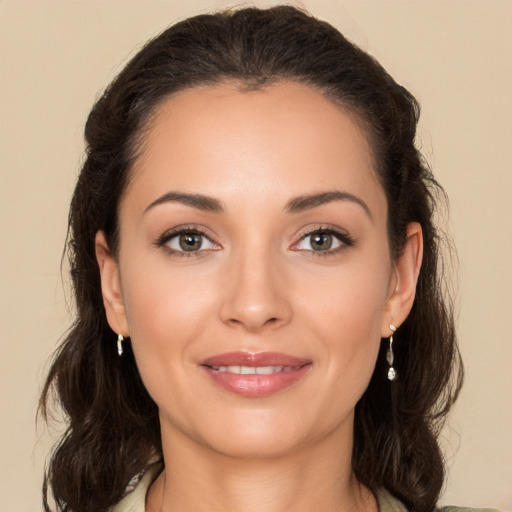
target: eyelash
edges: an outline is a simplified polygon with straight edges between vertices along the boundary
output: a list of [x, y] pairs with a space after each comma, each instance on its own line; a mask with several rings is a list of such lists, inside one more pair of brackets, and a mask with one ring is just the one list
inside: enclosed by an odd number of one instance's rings
[[204, 249], [196, 251], [181, 251], [170, 248], [167, 244], [174, 238], [185, 234], [198, 235], [205, 238], [213, 244], [214, 243], [206, 232], [200, 228], [192, 226], [188, 226], [182, 227], [175, 228], [162, 234], [155, 243], [155, 246], [163, 249], [172, 256], [185, 257], [198, 257], [204, 254], [205, 251], [211, 251], [216, 249]]
[[[206, 252], [209, 252], [217, 249], [201, 249], [197, 251], [183, 251], [172, 249], [167, 245], [172, 239], [185, 234], [198, 235], [207, 239], [210, 243], [215, 244], [207, 233], [200, 228], [192, 226], [175, 228], [162, 234], [155, 243], [156, 247], [162, 248], [172, 256], [185, 257], [198, 257]], [[314, 228], [302, 234], [298, 241], [293, 244], [292, 248], [298, 245], [307, 238], [314, 235], [321, 234], [330, 235], [337, 239], [342, 244], [334, 249], [328, 249], [323, 251], [305, 250], [315, 256], [319, 256], [323, 257], [335, 255], [349, 247], [353, 246], [355, 241], [348, 233], [338, 228], [331, 226], [324, 226]]]
[[300, 238], [298, 242], [294, 243], [292, 247], [297, 245], [307, 238], [314, 235], [321, 234], [331, 235], [338, 240], [341, 244], [340, 246], [334, 249], [329, 249], [321, 251], [306, 250], [309, 252], [315, 257], [326, 257], [335, 255], [354, 245], [355, 241], [347, 232], [336, 227], [330, 226], [324, 226], [320, 227], [316, 227], [305, 232]]

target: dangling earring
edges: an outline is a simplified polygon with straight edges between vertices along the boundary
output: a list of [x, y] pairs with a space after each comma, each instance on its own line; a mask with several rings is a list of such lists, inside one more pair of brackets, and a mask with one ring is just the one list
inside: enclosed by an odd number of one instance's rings
[[396, 377], [396, 372], [393, 366], [394, 359], [394, 355], [392, 346], [393, 342], [393, 335], [396, 331], [396, 327], [392, 324], [389, 324], [389, 327], [392, 332], [389, 338], [389, 347], [386, 354], [386, 359], [390, 367], [387, 374], [388, 380], [393, 381]]
[[118, 336], [117, 343], [117, 347], [118, 355], [121, 356], [122, 356], [123, 352], [123, 348], [122, 343], [124, 340], [124, 338], [122, 334], [119, 334]]

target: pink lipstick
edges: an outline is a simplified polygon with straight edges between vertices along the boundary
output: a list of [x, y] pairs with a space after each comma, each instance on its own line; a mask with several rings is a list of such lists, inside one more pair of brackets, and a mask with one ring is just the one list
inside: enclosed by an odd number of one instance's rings
[[312, 366], [311, 361], [280, 353], [272, 352], [265, 352], [253, 354], [246, 352], [232, 352], [213, 356], [203, 361], [201, 365], [215, 383], [230, 392], [245, 397], [265, 397], [277, 392], [291, 385], [302, 378]]

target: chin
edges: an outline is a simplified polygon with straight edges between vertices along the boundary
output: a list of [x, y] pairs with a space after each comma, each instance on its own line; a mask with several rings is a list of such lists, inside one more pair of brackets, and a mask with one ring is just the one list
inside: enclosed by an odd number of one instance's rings
[[214, 439], [210, 440], [209, 447], [214, 451], [227, 457], [238, 459], [264, 459], [285, 457], [299, 448], [304, 443], [304, 439], [293, 439], [282, 431], [278, 432], [274, 431], [272, 432], [239, 432], [239, 435], [231, 435], [231, 432], [227, 433], [222, 439]]
[[282, 407], [277, 411], [265, 410], [239, 411], [228, 420], [225, 416], [221, 421], [213, 421], [208, 424], [208, 430], [204, 430], [200, 433], [203, 443], [215, 452], [228, 457], [243, 459], [258, 459], [279, 458], [300, 453], [312, 446], [320, 446], [324, 440], [339, 436], [339, 447], [344, 446], [344, 440], [352, 439], [353, 421], [353, 410], [349, 410], [342, 414], [332, 415], [311, 411], [307, 412], [302, 409], [300, 415], [292, 414], [292, 410]]

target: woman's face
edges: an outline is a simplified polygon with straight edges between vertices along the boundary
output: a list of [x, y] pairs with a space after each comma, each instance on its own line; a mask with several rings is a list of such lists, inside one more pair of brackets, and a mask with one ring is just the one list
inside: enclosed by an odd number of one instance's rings
[[162, 103], [145, 136], [143, 147], [120, 205], [120, 246], [117, 260], [101, 254], [102, 235], [97, 236], [107, 316], [113, 329], [130, 336], [137, 364], [148, 391], [159, 408], [164, 439], [185, 438], [215, 451], [238, 456], [279, 455], [330, 437], [351, 441], [354, 407], [367, 386], [373, 371], [381, 337], [390, 335], [389, 322], [399, 323], [405, 316], [399, 266], [391, 260], [387, 236], [387, 203], [375, 172], [367, 140], [351, 116], [312, 89], [295, 83], [278, 83], [257, 91], [242, 91], [230, 84], [184, 90]]

